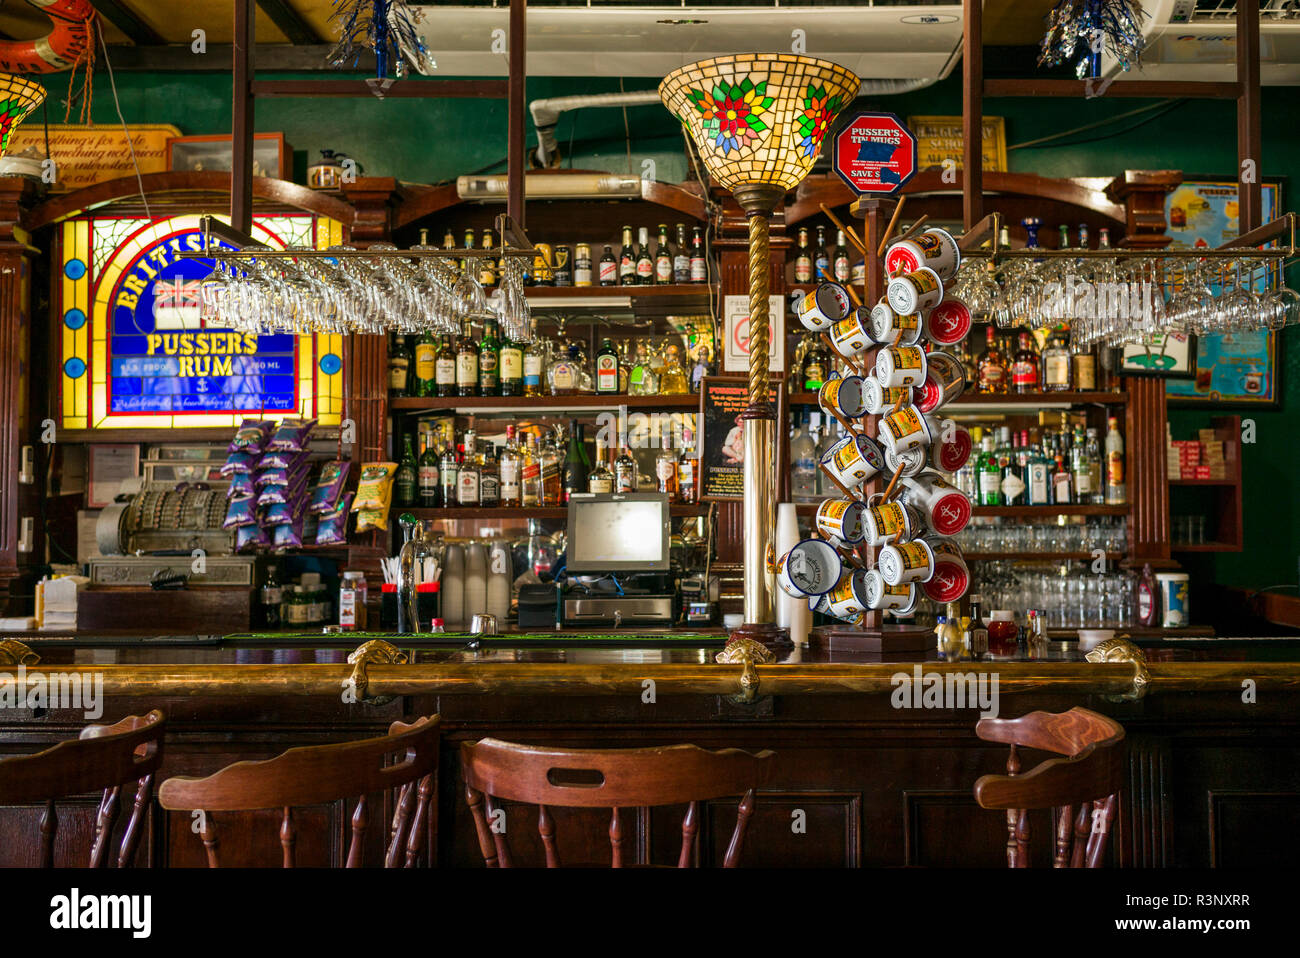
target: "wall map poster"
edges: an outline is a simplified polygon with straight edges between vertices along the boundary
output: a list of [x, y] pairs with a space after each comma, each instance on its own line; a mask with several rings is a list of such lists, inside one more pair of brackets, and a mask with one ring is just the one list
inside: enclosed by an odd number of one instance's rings
[[[707, 377], [702, 380], [698, 446], [700, 470], [700, 499], [706, 501], [743, 500], [743, 421], [738, 417], [748, 406], [748, 380], [742, 377]], [[779, 391], [775, 385], [770, 387], [769, 400], [776, 409]]]
[[[1166, 381], [1167, 398], [1179, 402], [1238, 403], [1254, 405], [1275, 404], [1279, 401], [1277, 377], [1277, 332], [1264, 330], [1198, 335], [1193, 378]], [[1187, 179], [1166, 197], [1166, 215], [1173, 248], [1212, 248], [1227, 243], [1239, 234], [1238, 211], [1238, 188], [1236, 182]], [[1280, 184], [1262, 182], [1261, 222], [1266, 223], [1276, 217], [1280, 204]], [[1270, 288], [1272, 281], [1261, 271], [1254, 285], [1257, 292]], [[1220, 283], [1211, 276], [1208, 285], [1216, 295], [1220, 295]]]
[[[64, 223], [60, 238], [61, 273], [56, 280], [61, 352], [59, 401], [63, 428], [164, 428], [235, 426], [248, 415], [317, 417], [324, 425], [340, 422], [343, 386], [342, 336], [335, 334], [254, 333], [214, 327], [201, 316], [200, 286], [213, 270], [212, 260], [178, 258], [177, 252], [202, 248], [198, 215], [156, 219], [82, 217]], [[341, 240], [341, 225], [307, 214], [255, 217], [252, 235], [272, 247], [328, 245]]]

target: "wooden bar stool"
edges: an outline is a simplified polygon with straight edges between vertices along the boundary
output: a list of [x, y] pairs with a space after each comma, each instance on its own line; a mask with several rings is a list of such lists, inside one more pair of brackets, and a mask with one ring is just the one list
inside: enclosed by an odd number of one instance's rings
[[108, 867], [112, 837], [120, 810], [119, 801], [121, 786], [135, 784], [132, 812], [120, 838], [116, 864], [120, 869], [133, 866], [145, 812], [151, 801], [154, 776], [162, 761], [166, 720], [163, 711], [155, 709], [143, 716], [129, 716], [112, 725], [91, 725], [82, 730], [78, 739], [64, 742], [33, 755], [0, 760], [0, 805], [46, 804], [40, 823], [41, 845], [40, 867], [53, 868], [57, 824], [56, 799], [101, 791], [89, 864], [92, 868]]
[[[293, 816], [293, 807], [326, 804], [359, 796], [351, 820], [351, 837], [345, 867], [358, 867], [362, 864], [363, 842], [369, 823], [368, 795], [399, 788], [384, 867], [415, 867], [428, 822], [434, 775], [438, 764], [439, 716], [423, 717], [412, 723], [393, 722], [386, 736], [339, 744], [293, 748], [270, 760], [236, 762], [206, 777], [171, 777], [161, 784], [158, 802], [169, 811], [203, 812], [198, 823], [209, 867], [219, 867], [219, 840], [212, 812], [284, 809], [279, 832], [285, 869], [294, 867], [297, 830]], [[400, 752], [400, 760], [385, 767], [384, 759]]]
[[490, 738], [460, 746], [468, 800], [481, 852], [488, 867], [511, 867], [512, 861], [504, 830], [491, 827], [505, 816], [493, 800], [502, 799], [538, 806], [538, 827], [548, 868], [560, 867], [552, 808], [611, 808], [609, 831], [613, 868], [624, 867], [624, 826], [621, 809], [688, 804], [681, 826], [682, 839], [677, 868], [691, 867], [698, 832], [701, 801], [741, 795], [736, 822], [724, 860], [724, 868], [738, 865], [746, 830], [754, 809], [756, 787], [769, 780], [775, 753], [765, 750], [755, 755], [734, 749], [711, 752], [692, 745], [630, 749], [556, 749], [518, 745]]
[[[1028, 810], [1050, 808], [1056, 810], [1054, 867], [1100, 867], [1117, 809], [1117, 794], [1123, 785], [1125, 756], [1123, 727], [1108, 717], [1077, 706], [1064, 713], [1033, 712], [1016, 719], [980, 719], [975, 732], [983, 740], [1011, 744], [1006, 775], [984, 775], [975, 782], [974, 795], [981, 808], [1007, 809], [1007, 853], [1009, 867], [1028, 867], [1030, 834]], [[1017, 746], [1053, 752], [1066, 757], [1048, 759], [1021, 776]]]

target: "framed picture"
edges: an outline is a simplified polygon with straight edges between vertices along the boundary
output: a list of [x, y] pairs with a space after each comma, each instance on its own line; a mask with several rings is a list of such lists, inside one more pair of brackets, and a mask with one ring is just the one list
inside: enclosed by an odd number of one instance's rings
[[[1167, 397], [1172, 404], [1277, 407], [1280, 397], [1277, 332], [1266, 330], [1202, 335], [1196, 338], [1192, 378], [1170, 379], [1166, 384]], [[1166, 215], [1173, 248], [1215, 248], [1239, 236], [1238, 209], [1238, 185], [1232, 178], [1189, 176], [1166, 197]], [[1269, 179], [1262, 183], [1261, 221], [1267, 223], [1281, 210], [1281, 180]], [[1263, 291], [1275, 286], [1279, 279], [1276, 270], [1266, 270], [1256, 279], [1255, 290]], [[1210, 287], [1217, 295], [1220, 284], [1211, 281]]]
[[[167, 143], [168, 169], [174, 171], [209, 171], [230, 172], [232, 168], [232, 137], [224, 135], [204, 135], [170, 138]], [[255, 133], [254, 137], [253, 156], [253, 175], [283, 179], [292, 179], [292, 148], [286, 141], [283, 133]]]
[[1170, 378], [1191, 379], [1194, 374], [1196, 337], [1189, 334], [1151, 334], [1143, 344], [1124, 345], [1120, 372], [1125, 375], [1150, 375]]
[[[743, 421], [739, 416], [748, 406], [748, 383], [746, 378], [738, 376], [710, 376], [703, 378], [700, 391], [700, 410], [698, 419], [697, 446], [699, 457], [701, 501], [737, 501], [743, 499]], [[775, 408], [779, 404], [779, 382], [770, 386], [769, 398]]]

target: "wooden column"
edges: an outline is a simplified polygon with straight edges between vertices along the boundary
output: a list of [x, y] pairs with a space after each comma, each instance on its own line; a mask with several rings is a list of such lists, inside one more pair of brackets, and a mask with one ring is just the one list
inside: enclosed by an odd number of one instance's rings
[[370, 243], [391, 241], [394, 219], [394, 210], [401, 203], [398, 181], [391, 177], [357, 177], [354, 182], [343, 185], [342, 189], [347, 200], [355, 209], [349, 232], [350, 241], [364, 246]]
[[526, 107], [526, 24], [527, 0], [510, 0], [508, 51], [509, 72], [508, 103], [508, 155], [507, 164], [508, 182], [507, 213], [521, 229], [526, 228], [525, 217], [526, 201], [524, 183], [525, 128], [524, 115]]
[[1262, 226], [1261, 164], [1261, 116], [1259, 0], [1237, 0], [1237, 15], [1236, 61], [1239, 90], [1237, 100], [1237, 131], [1239, 194], [1239, 233], [1245, 233]]
[[1125, 207], [1126, 219], [1125, 234], [1117, 245], [1125, 248], [1147, 250], [1164, 249], [1172, 241], [1166, 234], [1165, 197], [1183, 182], [1182, 171], [1167, 170], [1158, 171], [1126, 170], [1123, 175], [1115, 178], [1105, 189], [1106, 197]]
[[1171, 559], [1170, 534], [1169, 489], [1166, 467], [1166, 435], [1167, 413], [1164, 378], [1149, 376], [1125, 377], [1129, 398], [1126, 410], [1125, 434], [1127, 481], [1127, 491], [1130, 504], [1129, 552], [1132, 564], [1139, 569], [1145, 561], [1158, 568], [1177, 566]]
[[254, 67], [252, 60], [255, 40], [255, 0], [234, 0], [232, 127], [231, 219], [233, 228], [247, 235], [251, 231], [254, 112], [254, 100], [251, 87]]
[[0, 483], [0, 611], [7, 611], [11, 583], [20, 575], [18, 545], [20, 530], [22, 493], [33, 488], [21, 486], [17, 481], [21, 446], [30, 440], [23, 430], [30, 432], [31, 422], [23, 422], [23, 412], [28, 407], [22, 394], [24, 357], [29, 357], [31, 334], [29, 319], [30, 250], [15, 232], [21, 211], [19, 202], [31, 191], [30, 184], [19, 178], [0, 178], [0, 340], [5, 346], [0, 362], [0, 473], [4, 478]]
[[984, 89], [982, 58], [982, 0], [968, 0], [963, 4], [964, 26], [962, 67], [963, 89], [963, 127], [964, 145], [963, 168], [963, 212], [964, 228], [969, 231], [983, 216], [982, 177], [982, 102]]

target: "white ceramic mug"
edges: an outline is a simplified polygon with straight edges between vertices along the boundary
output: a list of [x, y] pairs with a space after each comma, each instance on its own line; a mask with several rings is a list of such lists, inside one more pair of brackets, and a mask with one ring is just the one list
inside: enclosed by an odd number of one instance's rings
[[970, 573], [961, 550], [957, 543], [950, 539], [942, 537], [926, 537], [925, 541], [929, 544], [934, 555], [934, 571], [931, 577], [923, 586], [924, 593], [932, 600], [939, 603], [956, 602], [964, 596], [970, 584]]
[[865, 542], [872, 546], [879, 546], [907, 539], [921, 531], [920, 518], [917, 513], [906, 504], [898, 501], [882, 502], [883, 494], [878, 492], [868, 498], [863, 517], [863, 533]]
[[878, 570], [872, 569], [865, 572], [863, 579], [866, 600], [870, 608], [882, 611], [887, 611], [898, 617], [905, 617], [914, 610], [919, 598], [917, 587], [911, 582], [893, 586], [886, 583]]
[[924, 266], [914, 271], [895, 276], [890, 279], [886, 288], [886, 296], [889, 306], [899, 315], [918, 314], [931, 309], [939, 304], [944, 292], [942, 283], [935, 271]]
[[933, 550], [923, 538], [883, 546], [877, 557], [877, 566], [885, 582], [890, 585], [898, 585], [909, 582], [925, 583], [933, 576], [935, 559]]
[[818, 507], [815, 518], [815, 524], [818, 531], [834, 545], [843, 544], [846, 548], [850, 548], [863, 540], [864, 533], [863, 518], [867, 506], [858, 499], [825, 499]]
[[939, 346], [950, 346], [959, 343], [966, 338], [972, 328], [973, 318], [967, 303], [947, 292], [944, 299], [927, 314], [924, 328], [925, 334], [930, 341]]
[[829, 377], [819, 389], [818, 399], [821, 409], [833, 418], [836, 412], [848, 419], [860, 418], [866, 411], [863, 378], [856, 375], [841, 376], [833, 370]]
[[947, 282], [955, 276], [960, 265], [960, 250], [955, 239], [947, 231], [932, 227], [914, 237], [896, 242], [887, 249], [885, 256], [885, 268], [888, 275], [910, 272], [926, 267], [933, 269], [942, 281]]
[[902, 315], [894, 311], [887, 300], [883, 299], [872, 308], [869, 317], [869, 331], [872, 339], [877, 343], [883, 345], [916, 345], [922, 336], [922, 316], [918, 313]]
[[878, 435], [886, 447], [898, 450], [909, 448], [926, 447], [939, 443], [943, 439], [945, 424], [950, 422], [932, 414], [923, 414], [913, 405], [903, 405], [880, 419]]
[[869, 608], [865, 583], [866, 570], [856, 569], [846, 569], [842, 574], [835, 587], [823, 597], [825, 604], [824, 613], [843, 620], [852, 620]]
[[819, 539], [808, 539], [799, 543], [781, 558], [777, 571], [777, 582], [781, 589], [794, 598], [820, 595], [831, 590], [839, 579], [842, 565], [839, 554], [831, 544]]
[[969, 522], [972, 513], [970, 501], [962, 491], [953, 486], [936, 473], [926, 471], [915, 476], [902, 478], [900, 497], [908, 504], [918, 509], [929, 527], [942, 536], [954, 536], [960, 533]]
[[889, 346], [881, 349], [877, 355], [875, 375], [883, 387], [918, 387], [924, 382], [928, 366], [925, 350], [918, 346], [910, 346]]
[[838, 283], [824, 282], [811, 292], [804, 296], [797, 307], [796, 311], [802, 324], [812, 332], [822, 332], [847, 316], [851, 307], [850, 299], [847, 290]]
[[837, 442], [822, 458], [821, 463], [842, 485], [851, 490], [881, 471], [884, 463], [883, 451], [874, 439], [860, 435], [849, 435]]
[[870, 331], [869, 319], [864, 307], [858, 307], [848, 316], [832, 325], [829, 334], [837, 350], [846, 357], [856, 356], [872, 346], [874, 341]]
[[864, 404], [866, 414], [880, 415], [900, 405], [911, 402], [913, 398], [913, 386], [884, 387], [873, 373], [864, 378]]
[[916, 390], [915, 404], [922, 413], [932, 412], [945, 404], [953, 402], [963, 394], [966, 382], [964, 367], [960, 361], [946, 352], [932, 351], [926, 356], [927, 368], [924, 382]]

